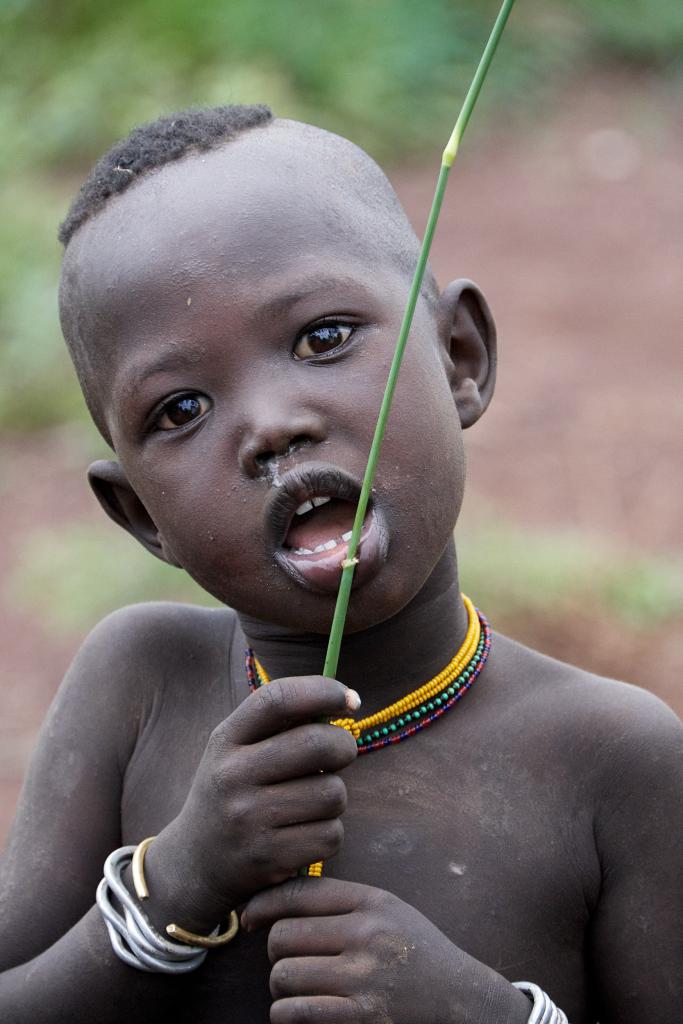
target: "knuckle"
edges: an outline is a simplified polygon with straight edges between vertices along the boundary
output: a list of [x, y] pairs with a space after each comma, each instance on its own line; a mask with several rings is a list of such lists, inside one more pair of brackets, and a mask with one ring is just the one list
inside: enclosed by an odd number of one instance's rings
[[340, 760], [340, 766], [344, 766], [352, 762], [356, 757], [358, 753], [357, 743], [352, 734], [345, 729], [337, 727], [335, 728], [337, 753]]
[[329, 753], [329, 745], [326, 727], [324, 726], [314, 725], [307, 728], [304, 734], [304, 742], [307, 752], [316, 763], [323, 760]]
[[394, 905], [396, 899], [392, 893], [380, 888], [368, 887], [365, 899], [366, 904], [369, 908], [377, 913], [379, 917], [383, 917]]
[[292, 703], [290, 689], [286, 680], [278, 680], [268, 685], [261, 687], [254, 695], [258, 700], [261, 710], [286, 722]]
[[207, 755], [211, 758], [223, 758], [230, 744], [229, 736], [230, 728], [226, 721], [223, 721], [213, 729], [208, 738], [206, 749]]
[[287, 905], [294, 907], [298, 906], [301, 896], [309, 884], [308, 879], [302, 876], [298, 876], [288, 881], [283, 888], [283, 894]]
[[228, 811], [228, 815], [232, 828], [243, 828], [251, 823], [254, 815], [254, 803], [251, 795], [241, 790], [231, 798]]
[[342, 822], [338, 817], [323, 824], [321, 828], [320, 843], [322, 859], [328, 858], [339, 850], [343, 844], [344, 836], [344, 827]]
[[282, 1002], [274, 1002], [271, 1007], [270, 1014], [270, 1024], [308, 1024], [313, 1021], [319, 1023], [329, 1019], [325, 1006], [314, 998], [295, 998]]
[[293, 974], [291, 963], [287, 960], [283, 959], [274, 964], [271, 970], [270, 977], [270, 989], [272, 997], [275, 999], [287, 994], [291, 989]]
[[339, 815], [343, 813], [347, 806], [347, 792], [346, 785], [338, 775], [330, 774], [322, 777], [321, 781], [323, 802], [328, 811], [335, 815]]
[[291, 933], [291, 928], [290, 923], [284, 920], [279, 920], [270, 929], [267, 946], [269, 958], [273, 964], [281, 958], [284, 950], [287, 946]]

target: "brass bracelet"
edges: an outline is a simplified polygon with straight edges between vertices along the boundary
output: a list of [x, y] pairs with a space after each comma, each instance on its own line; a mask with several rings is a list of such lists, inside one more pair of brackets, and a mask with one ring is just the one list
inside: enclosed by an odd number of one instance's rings
[[[204, 936], [189, 931], [174, 923], [167, 925], [166, 930], [167, 934], [183, 943], [209, 949], [215, 948], [228, 943], [233, 939], [239, 929], [239, 921], [237, 913], [233, 910], [230, 915], [228, 928], [224, 933]], [[149, 891], [144, 872], [144, 863], [146, 852], [156, 836], [151, 836], [139, 843], [134, 852], [131, 865], [133, 883], [137, 897], [141, 901], [149, 898]]]
[[203, 936], [189, 931], [174, 923], [166, 925], [166, 933], [173, 938], [189, 945], [210, 949], [223, 945], [231, 941], [238, 931], [239, 921], [237, 913], [234, 909], [230, 915], [228, 929], [222, 934]]

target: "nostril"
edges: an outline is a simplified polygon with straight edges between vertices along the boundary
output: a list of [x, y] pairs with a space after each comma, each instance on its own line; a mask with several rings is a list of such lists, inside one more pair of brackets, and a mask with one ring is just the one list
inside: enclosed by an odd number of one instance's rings
[[286, 454], [294, 454], [296, 451], [313, 443], [313, 439], [307, 435], [301, 434], [294, 437], [290, 443]]
[[262, 469], [267, 467], [273, 459], [286, 457], [294, 454], [302, 448], [313, 443], [313, 439], [307, 435], [302, 434], [294, 437], [285, 448], [278, 451], [272, 450], [261, 452], [255, 456], [254, 460], [258, 467]]
[[256, 455], [254, 460], [257, 465], [261, 468], [265, 468], [270, 461], [275, 457], [275, 452], [271, 451], [267, 451], [260, 454]]

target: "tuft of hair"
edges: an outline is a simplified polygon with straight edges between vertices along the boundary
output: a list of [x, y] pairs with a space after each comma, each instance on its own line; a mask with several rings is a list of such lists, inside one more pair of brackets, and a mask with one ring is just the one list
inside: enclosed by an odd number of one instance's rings
[[266, 105], [227, 105], [218, 107], [190, 109], [174, 115], [162, 117], [133, 129], [127, 138], [116, 143], [96, 163], [74, 199], [58, 232], [59, 241], [66, 247], [77, 229], [100, 210], [112, 196], [122, 192], [145, 173], [179, 159], [190, 151], [210, 150], [248, 130], [274, 120], [271, 110]]

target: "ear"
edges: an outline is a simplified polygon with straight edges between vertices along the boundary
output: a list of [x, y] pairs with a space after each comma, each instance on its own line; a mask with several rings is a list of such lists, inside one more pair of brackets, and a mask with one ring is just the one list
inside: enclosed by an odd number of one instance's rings
[[437, 313], [437, 321], [440, 337], [445, 348], [453, 394], [463, 429], [469, 427], [477, 421], [488, 406], [494, 390], [496, 371], [496, 329], [489, 307], [482, 293], [474, 283], [465, 279], [459, 279], [448, 285], [439, 298]]
[[163, 561], [174, 566], [178, 566], [149, 514], [137, 495], [119, 464], [112, 461], [98, 460], [88, 468], [88, 481], [99, 503], [110, 518], [139, 541], [144, 548]]

